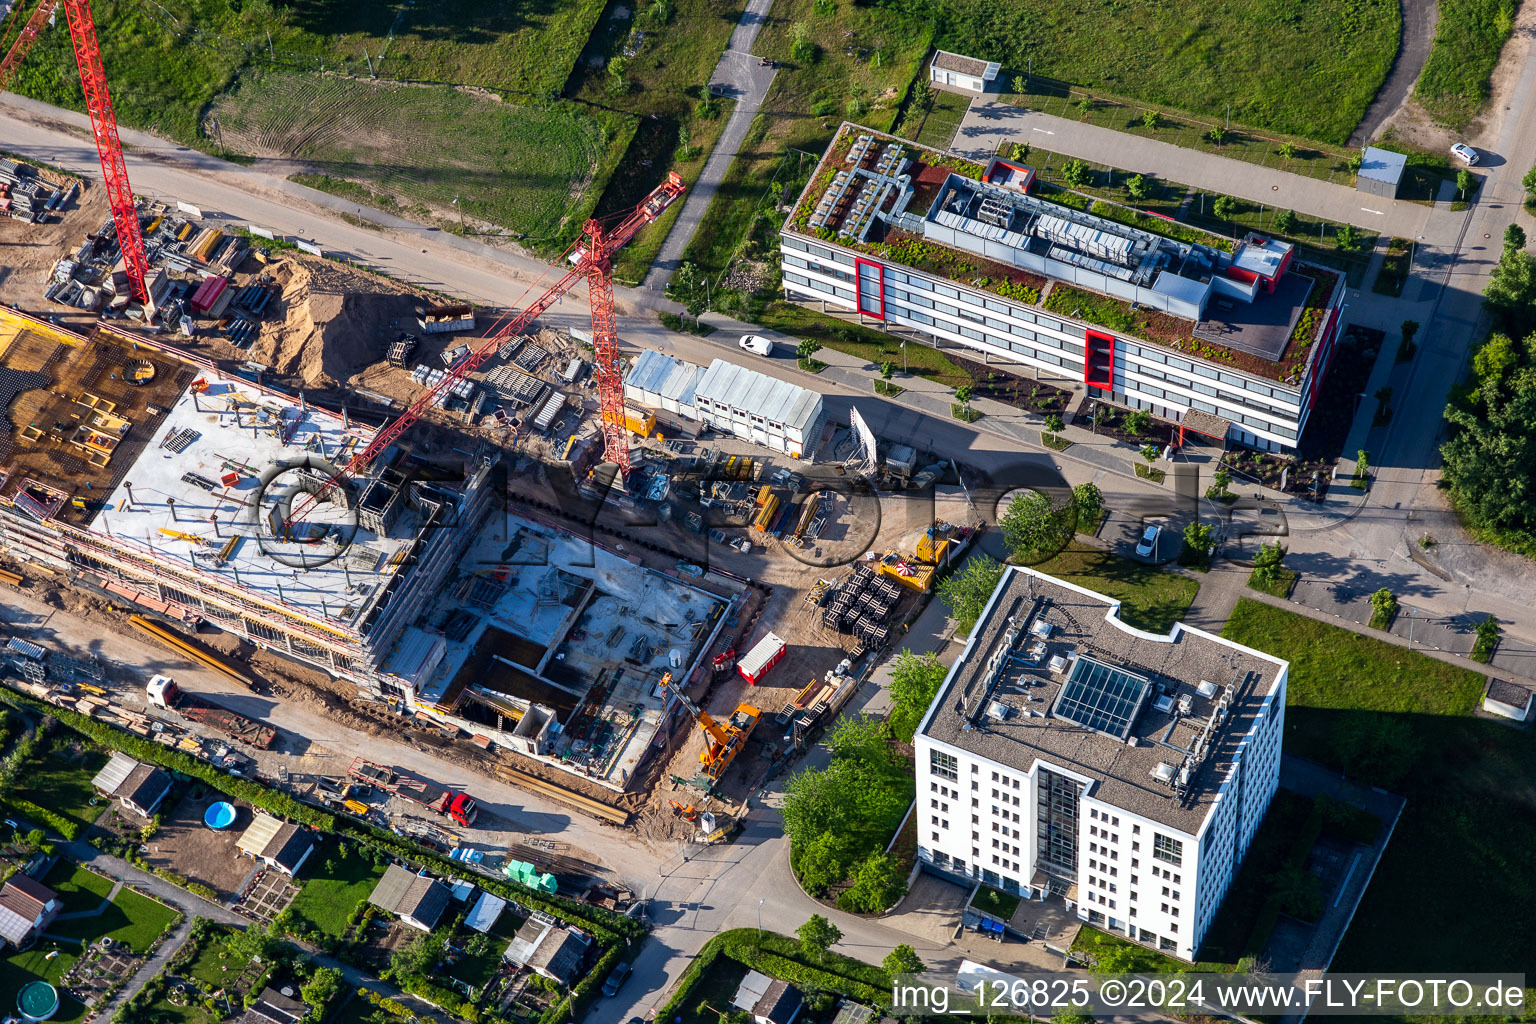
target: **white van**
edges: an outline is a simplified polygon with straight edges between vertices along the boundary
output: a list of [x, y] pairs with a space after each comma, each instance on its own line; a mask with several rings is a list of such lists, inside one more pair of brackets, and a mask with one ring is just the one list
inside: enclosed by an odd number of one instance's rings
[[757, 335], [745, 335], [740, 338], [739, 347], [744, 350], [751, 352], [760, 356], [771, 356], [774, 349], [774, 344], [772, 340]]

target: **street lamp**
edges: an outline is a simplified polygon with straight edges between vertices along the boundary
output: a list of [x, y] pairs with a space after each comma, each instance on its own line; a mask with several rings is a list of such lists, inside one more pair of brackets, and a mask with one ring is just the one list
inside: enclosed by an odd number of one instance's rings
[[1414, 643], [1413, 639], [1414, 633], [1415, 617], [1417, 612], [1416, 608], [1410, 608], [1409, 623], [1410, 621], [1410, 648], [1412, 648]]
[[761, 914], [765, 898], [760, 898], [758, 912], [758, 928], [757, 926], [759, 945], [761, 942], [762, 935]]

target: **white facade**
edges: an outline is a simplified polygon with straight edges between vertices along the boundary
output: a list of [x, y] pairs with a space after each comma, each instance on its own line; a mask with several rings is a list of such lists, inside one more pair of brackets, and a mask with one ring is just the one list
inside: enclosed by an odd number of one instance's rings
[[[1034, 736], [1043, 728], [1069, 734], [1073, 742], [1009, 744], [1011, 755], [1001, 759], [978, 752], [971, 737], [991, 731], [989, 722], [962, 729], [954, 743], [935, 736], [935, 720], [953, 711], [968, 666], [991, 656], [977, 641], [994, 635], [985, 627], [1006, 595], [1016, 596], [1033, 576], [1033, 592], [1063, 590], [1115, 607], [1114, 601], [1023, 569], [1012, 569], [994, 594], [983, 619], [944, 683], [915, 738], [919, 825], [919, 859], [932, 870], [1039, 899], [1060, 895], [1080, 919], [1183, 959], [1193, 960], [1278, 785], [1287, 665], [1219, 638], [1177, 625], [1165, 641], [1201, 644], [1219, 662], [1221, 646], [1270, 663], [1270, 677], [1233, 712], [1232, 722], [1244, 721], [1244, 734], [1219, 737], [1219, 761], [1194, 776], [1202, 787], [1182, 806], [1145, 798], [1158, 784], [1116, 751], [1117, 740], [1091, 734], [1087, 742], [1104, 745], [1090, 754], [1076, 742], [1085, 730], [1050, 713], [1042, 727], [1039, 712], [1019, 712]], [[1161, 754], [1144, 733], [1130, 748], [1154, 760]], [[1097, 629], [1131, 630], [1111, 614]], [[1087, 767], [1085, 763], [1115, 766], [1109, 771]]]
[[977, 93], [985, 92], [989, 84], [996, 79], [1000, 71], [1000, 65], [995, 62], [988, 62], [945, 51], [938, 51], [930, 65], [930, 82], [940, 86]]
[[1096, 395], [1176, 422], [1190, 408], [1232, 421], [1231, 440], [1254, 448], [1281, 451], [1294, 449], [1310, 408], [1309, 375], [1290, 385], [1183, 355], [1156, 344], [1019, 303], [828, 242], [785, 231], [781, 236], [784, 290], [790, 301], [813, 302], [848, 312], [857, 312], [853, 280], [868, 276], [867, 267], [878, 266], [884, 293], [884, 323], [916, 329], [946, 343], [963, 345], [996, 362], [1010, 363], [1077, 380], [1083, 380], [1085, 341], [1088, 330], [1113, 336], [1113, 387]]
[[713, 361], [694, 386], [694, 405], [706, 425], [797, 458], [810, 459], [814, 454], [823, 420], [823, 398], [815, 392], [750, 369], [718, 359]]

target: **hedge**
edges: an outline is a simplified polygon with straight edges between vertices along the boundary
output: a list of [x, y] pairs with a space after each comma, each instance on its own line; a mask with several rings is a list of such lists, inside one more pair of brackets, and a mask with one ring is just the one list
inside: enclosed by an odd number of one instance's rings
[[79, 824], [72, 819], [65, 817], [25, 799], [9, 796], [4, 802], [11, 809], [20, 816], [50, 828], [67, 840], [75, 839], [79, 831]]
[[788, 936], [746, 928], [721, 933], [707, 941], [680, 977], [673, 994], [656, 1014], [657, 1021], [670, 1020], [689, 998], [694, 987], [721, 956], [727, 956], [746, 966], [782, 980], [835, 992], [878, 1007], [888, 1006], [892, 982], [883, 969], [834, 952], [825, 953], [824, 963], [816, 967], [797, 958], [803, 955], [798, 941]]
[[230, 796], [323, 831], [334, 831], [336, 823], [334, 816], [307, 805], [284, 793], [269, 789], [257, 782], [229, 775], [190, 755], [64, 708], [56, 708], [22, 694], [9, 692], [7, 698], [54, 717], [67, 726], [105, 747], [120, 750], [136, 758], [201, 780]]

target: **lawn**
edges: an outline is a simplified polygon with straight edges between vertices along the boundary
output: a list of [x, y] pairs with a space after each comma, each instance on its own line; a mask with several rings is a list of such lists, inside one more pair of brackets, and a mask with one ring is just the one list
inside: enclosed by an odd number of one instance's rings
[[50, 934], [78, 940], [84, 945], [104, 935], [124, 944], [136, 952], [145, 952], [162, 933], [180, 917], [177, 911], [138, 893], [125, 888], [120, 890], [103, 912], [97, 915], [57, 921], [49, 929]]
[[1121, 970], [1131, 973], [1152, 974], [1190, 971], [1215, 972], [1226, 972], [1232, 969], [1226, 964], [1199, 962], [1192, 965], [1130, 941], [1120, 936], [1085, 925], [1080, 928], [1070, 948], [1072, 952], [1093, 955], [1114, 949], [1127, 957]]
[[84, 749], [77, 756], [55, 747], [40, 759], [28, 763], [18, 775], [12, 796], [45, 808], [77, 822], [83, 829], [92, 823], [105, 809], [107, 803], [97, 796], [91, 785], [91, 781], [107, 760], [106, 754]]
[[[863, 359], [873, 368], [889, 361], [902, 369], [904, 356], [900, 343], [903, 339], [869, 328], [847, 323], [788, 302], [775, 301], [762, 310], [756, 319], [764, 326], [799, 338], [813, 340], [828, 348]], [[971, 377], [936, 348], [909, 338], [905, 353], [906, 372], [940, 382], [952, 387], [971, 382]]]
[[777, 77], [703, 220], [707, 228], [696, 233], [684, 255], [715, 283], [716, 308], [778, 327], [762, 316], [767, 301], [747, 295], [727, 278], [727, 272], [762, 262], [772, 279], [764, 294], [777, 292], [776, 233], [784, 218], [775, 206], [789, 203], [798, 195], [844, 117], [880, 130], [890, 130], [922, 65], [934, 29], [930, 19], [905, 16], [895, 9], [847, 3], [835, 4], [827, 14], [817, 13], [813, 0], [776, 0], [760, 31], [753, 53], [782, 62]]
[[57, 860], [42, 881], [44, 885], [54, 890], [64, 903], [65, 913], [93, 910], [108, 896], [114, 885], [113, 880], [66, 860]]
[[[118, 121], [126, 126], [151, 130], [211, 152], [218, 141], [206, 116], [209, 105], [235, 80], [259, 68], [287, 67], [318, 78], [321, 72], [410, 82], [473, 86], [504, 93], [513, 99], [544, 100], [559, 95], [602, 9], [604, 0], [578, 0], [572, 3], [530, 0], [512, 5], [445, 0], [426, 2], [347, 3], [342, 0], [302, 0], [292, 3], [230, 3], [225, 0], [170, 0], [146, 5], [124, 0], [99, 0], [93, 6]], [[81, 94], [69, 36], [61, 20], [55, 30], [43, 31], [17, 76], [16, 92], [81, 110]], [[371, 126], [365, 120], [350, 127], [365, 134]]]
[[1199, 581], [1073, 541], [1064, 551], [1032, 568], [1121, 601], [1120, 615], [1123, 621], [1136, 628], [1164, 634], [1185, 616], [1199, 589]]
[[1462, 128], [1478, 114], [1489, 97], [1491, 75], [1497, 63], [1503, 43], [1509, 38], [1513, 28], [1517, 0], [1444, 0], [1439, 5], [1439, 14], [1432, 51], [1415, 88], [1414, 96], [1434, 118], [1451, 127]]
[[[592, 34], [568, 83], [567, 94], [592, 107], [622, 110], [639, 117], [639, 125], [626, 157], [624, 172], [612, 181], [597, 210], [599, 216], [630, 209], [675, 169], [690, 187], [695, 183], [730, 116], [735, 101], [727, 98], [704, 104], [709, 81], [744, 6], [743, 0], [718, 3], [707, 0], [627, 0], [611, 4]], [[641, 230], [614, 262], [614, 277], [622, 283], [637, 284], [646, 273], [684, 206], [679, 201], [657, 222]], [[623, 70], [618, 77], [611, 72], [616, 66]]]
[[1346, 142], [1386, 77], [1398, 47], [1402, 17], [1393, 0], [1290, 0], [1262, 5], [1203, 0], [1174, 5], [1135, 0], [1108, 8], [1091, 0], [1063, 0], [1046, 8], [1016, 0], [984, 6], [946, 0], [944, 24], [937, 46], [1003, 64], [1005, 84], [1032, 62], [1033, 74], [1277, 131], [1304, 135], [1337, 144]]
[[302, 888], [291, 905], [295, 915], [326, 934], [337, 937], [343, 934], [349, 916], [358, 904], [366, 900], [385, 868], [349, 849], [345, 856], [337, 857], [334, 841], [328, 839], [310, 856]]
[[1267, 583], [1259, 580], [1255, 573], [1251, 573], [1247, 583], [1248, 587], [1277, 598], [1284, 599], [1288, 598], [1300, 574], [1297, 570], [1281, 567], [1277, 573], [1277, 577], [1273, 583]]
[[1005, 893], [989, 886], [982, 885], [970, 905], [976, 909], [989, 914], [1005, 922], [1009, 920], [1017, 909], [1020, 899], [1017, 895]]
[[[446, 87], [411, 87], [275, 70], [247, 71], [210, 109], [230, 150], [265, 157], [287, 157], [309, 163], [324, 175], [302, 179], [306, 184], [423, 220], [437, 219], [460, 230], [460, 205], [473, 233], [475, 221], [488, 223], [540, 249], [570, 238], [589, 213], [633, 135], [635, 120], [627, 115], [586, 109], [571, 103], [528, 105], [506, 103]], [[365, 193], [330, 180], [361, 185]]]
[[[1405, 795], [1408, 805], [1332, 967], [1341, 971], [1526, 970], [1536, 941], [1536, 916], [1508, 913], [1510, 907], [1536, 906], [1536, 878], [1519, 868], [1536, 848], [1536, 820], [1529, 812], [1529, 794], [1536, 790], [1536, 750], [1526, 733], [1471, 714], [1479, 699], [1483, 675], [1385, 642], [1246, 599], [1238, 603], [1223, 635], [1290, 661], [1285, 750], [1347, 772], [1354, 779]], [[1441, 885], [1445, 879], [1500, 878], [1500, 886]]]
[[[62, 952], [51, 960], [45, 958], [58, 945], [45, 940], [27, 952], [15, 952], [7, 946], [0, 950], [0, 1006], [8, 1015], [16, 1006], [16, 998], [21, 988], [32, 981], [41, 980], [57, 985], [61, 977], [77, 960], [72, 953]], [[61, 989], [59, 993], [60, 1009], [50, 1020], [54, 1024], [78, 1024], [86, 1015], [86, 1007]]]

